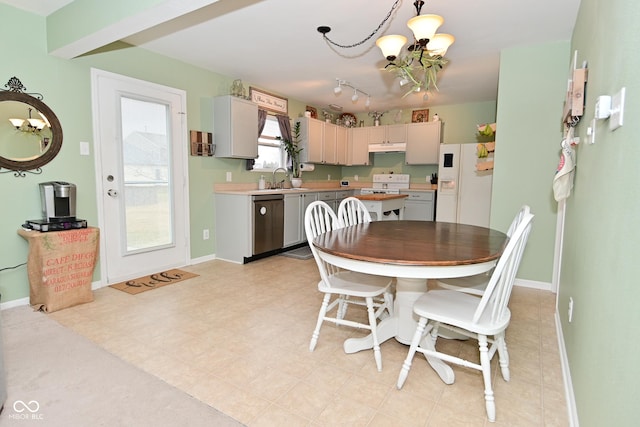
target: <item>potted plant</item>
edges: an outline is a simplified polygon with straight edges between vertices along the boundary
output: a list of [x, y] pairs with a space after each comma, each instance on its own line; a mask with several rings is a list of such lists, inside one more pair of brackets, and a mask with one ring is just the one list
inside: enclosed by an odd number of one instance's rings
[[302, 182], [300, 164], [300, 153], [303, 149], [299, 147], [301, 129], [300, 131], [300, 122], [296, 122], [292, 131], [293, 141], [285, 138], [281, 138], [285, 152], [291, 160], [291, 171], [292, 177], [291, 182], [292, 186], [297, 188], [301, 186]]

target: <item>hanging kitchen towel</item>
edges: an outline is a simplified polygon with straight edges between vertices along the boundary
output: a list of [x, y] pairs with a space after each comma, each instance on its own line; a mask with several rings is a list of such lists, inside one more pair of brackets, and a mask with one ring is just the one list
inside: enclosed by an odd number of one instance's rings
[[569, 197], [573, 186], [573, 182], [575, 167], [575, 154], [571, 146], [570, 141], [572, 140], [573, 128], [570, 128], [566, 136], [561, 143], [561, 152], [559, 164], [553, 180], [553, 188], [555, 200], [558, 202]]

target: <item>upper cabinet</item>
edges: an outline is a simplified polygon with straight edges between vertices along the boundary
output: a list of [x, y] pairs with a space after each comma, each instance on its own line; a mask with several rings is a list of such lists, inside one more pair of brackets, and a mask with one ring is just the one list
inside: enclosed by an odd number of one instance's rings
[[393, 144], [404, 143], [406, 140], [406, 124], [397, 124], [395, 125], [387, 125], [370, 127], [369, 138], [369, 144]]
[[339, 165], [347, 165], [347, 129], [341, 126], [311, 118], [302, 117], [295, 120], [300, 123], [301, 137], [300, 143], [302, 150], [300, 154], [301, 162], [308, 163]]
[[409, 165], [438, 164], [439, 160], [439, 149], [442, 138], [442, 129], [443, 123], [440, 121], [432, 121], [434, 122], [414, 123], [406, 125], [407, 132], [406, 135], [406, 144], [405, 163]]
[[214, 143], [216, 144], [215, 157], [250, 159], [258, 158], [258, 106], [250, 101], [229, 95], [214, 98]]
[[348, 130], [348, 152], [347, 165], [371, 165], [371, 157], [369, 153], [369, 131], [373, 127], [356, 127]]

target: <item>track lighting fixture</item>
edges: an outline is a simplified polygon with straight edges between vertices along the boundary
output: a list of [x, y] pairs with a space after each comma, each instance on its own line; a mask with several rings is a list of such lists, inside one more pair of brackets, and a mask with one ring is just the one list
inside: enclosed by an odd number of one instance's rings
[[341, 94], [342, 92], [341, 82], [342, 81], [338, 80], [338, 87], [337, 85], [334, 89], [334, 93], [337, 95]]
[[338, 85], [334, 89], [334, 93], [339, 96], [342, 92], [342, 87], [346, 87], [353, 88], [354, 92], [351, 98], [353, 103], [357, 103], [359, 99], [361, 94], [367, 97], [365, 104], [366, 107], [369, 107], [371, 102], [369, 94], [357, 88], [347, 81], [336, 78], [337, 83]]

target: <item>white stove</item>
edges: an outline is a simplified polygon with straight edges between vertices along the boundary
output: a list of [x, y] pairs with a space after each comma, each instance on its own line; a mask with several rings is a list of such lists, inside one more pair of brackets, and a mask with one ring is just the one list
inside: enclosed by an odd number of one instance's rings
[[409, 189], [410, 185], [410, 174], [373, 174], [373, 183], [371, 188], [361, 188], [361, 194], [400, 194], [400, 190]]

